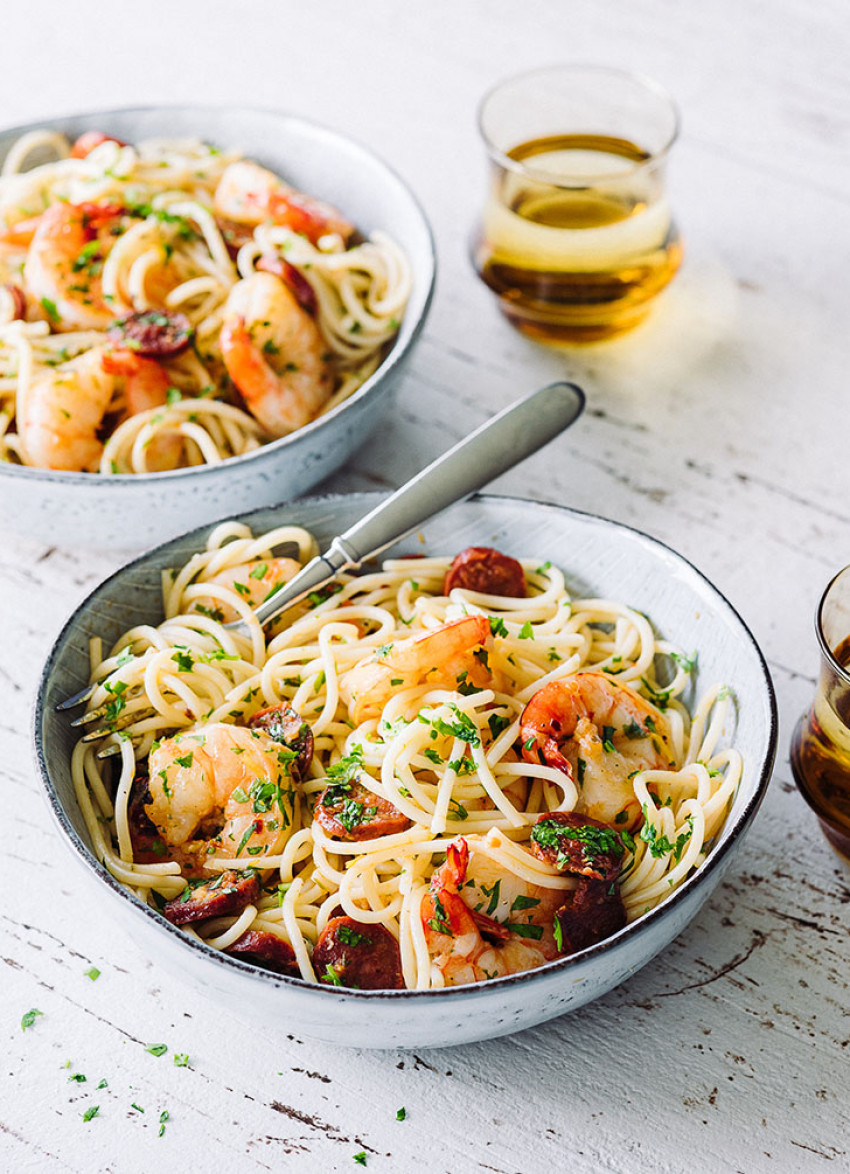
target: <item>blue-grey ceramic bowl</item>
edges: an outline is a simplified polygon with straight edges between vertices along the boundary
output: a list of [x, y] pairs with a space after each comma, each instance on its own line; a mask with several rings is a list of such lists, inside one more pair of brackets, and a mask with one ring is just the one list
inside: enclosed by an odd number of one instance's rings
[[101, 111], [44, 120], [0, 132], [0, 164], [19, 135], [44, 126], [72, 138], [89, 129], [102, 130], [130, 142], [154, 136], [197, 137], [221, 147], [237, 149], [283, 175], [296, 186], [338, 205], [364, 234], [383, 229], [406, 251], [414, 272], [413, 291], [396, 340], [378, 370], [345, 403], [291, 435], [221, 464], [154, 474], [109, 477], [20, 467], [0, 462], [0, 515], [3, 527], [51, 543], [136, 551], [231, 511], [246, 510], [302, 494], [341, 465], [365, 439], [391, 405], [391, 394], [424, 324], [432, 296], [435, 276], [435, 253], [429, 225], [418, 202], [404, 182], [371, 151], [322, 126], [279, 112], [239, 108], [165, 106]]
[[[734, 729], [727, 732], [744, 756], [744, 776], [719, 841], [703, 866], [664, 903], [601, 944], [529, 972], [468, 987], [429, 992], [340, 990], [278, 976], [193, 941], [125, 890], [93, 855], [71, 783], [69, 761], [76, 734], [54, 705], [86, 683], [89, 637], [100, 634], [107, 646], [131, 625], [161, 620], [160, 570], [181, 565], [204, 543], [206, 530], [198, 529], [135, 560], [96, 589], [67, 622], [48, 657], [36, 703], [34, 742], [48, 801], [62, 837], [99, 892], [103, 905], [151, 959], [174, 972], [182, 981], [269, 1031], [269, 1025], [328, 1042], [373, 1048], [446, 1046], [507, 1034], [578, 1008], [628, 978], [674, 939], [698, 912], [737, 853], [767, 788], [775, 751], [776, 715], [773, 689], [762, 655], [743, 621], [718, 591], [687, 561], [660, 543], [630, 528], [571, 510], [508, 497], [480, 496], [450, 509], [423, 527], [424, 545], [418, 535], [398, 543], [389, 553], [454, 553], [468, 545], [492, 545], [514, 555], [556, 562], [564, 571], [573, 596], [607, 596], [620, 599], [647, 613], [664, 636], [699, 654], [697, 689], [722, 680], [733, 688], [737, 701]], [[245, 517], [256, 533], [286, 522], [304, 525], [324, 544], [377, 504], [378, 494], [308, 499], [257, 511]]]

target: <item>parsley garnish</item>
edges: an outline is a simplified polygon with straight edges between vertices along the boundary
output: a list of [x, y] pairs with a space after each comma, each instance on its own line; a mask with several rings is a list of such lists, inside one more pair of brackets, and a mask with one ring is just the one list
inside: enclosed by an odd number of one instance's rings
[[397, 1110], [396, 1117], [396, 1121], [404, 1121], [406, 1118], [406, 1110], [403, 1106]]
[[489, 903], [485, 911], [488, 916], [491, 916], [499, 904], [500, 898], [500, 893], [501, 879], [499, 879], [489, 888], [481, 884], [481, 892], [486, 896], [490, 898]]
[[[361, 1151], [358, 1153], [353, 1155], [353, 1160], [357, 1163], [363, 1166], [366, 1166], [367, 1162], [365, 1151]], [[354, 325], [350, 328], [354, 333]], [[359, 327], [359, 323], [355, 323], [355, 326]]]
[[177, 649], [174, 653], [171, 659], [177, 664], [179, 672], [191, 672], [193, 669], [194, 660], [188, 651]]
[[341, 986], [344, 984], [338, 975], [332, 964], [327, 964], [323, 977], [334, 985], [337, 986]]
[[26, 1030], [34, 1025], [36, 1017], [43, 1016], [43, 1012], [34, 1008], [24, 1014], [21, 1020], [21, 1026], [22, 1030]]
[[177, 1067], [187, 1067], [189, 1064], [189, 1058], [187, 1053], [175, 1053], [173, 1057], [173, 1064]]
[[439, 718], [432, 719], [432, 727], [445, 736], [457, 737], [471, 746], [480, 746], [480, 739], [478, 729], [470, 717], [454, 704], [450, 704], [449, 708], [454, 712], [456, 718], [455, 722], [447, 722]]
[[47, 314], [53, 324], [57, 324], [60, 320], [60, 318], [57, 307], [54, 301], [46, 297], [42, 297], [40, 300], [40, 304]]
[[535, 906], [540, 903], [540, 899], [518, 895], [510, 906], [510, 912], [521, 911]]
[[147, 1047], [145, 1051], [157, 1057], [160, 1057], [167, 1052], [168, 1048], [166, 1044], [155, 1044]]
[[605, 751], [610, 753], [615, 752], [613, 738], [615, 731], [614, 727], [610, 726], [603, 726], [602, 737], [603, 748]]
[[83, 973], [87, 976], [91, 981], [94, 981], [100, 976], [101, 972], [98, 968], [92, 966]]
[[266, 563], [262, 563], [252, 569], [248, 577], [258, 580], [262, 580], [267, 573], [268, 567]]
[[371, 939], [347, 926], [347, 924], [339, 927], [335, 935], [345, 944], [353, 947], [362, 944], [370, 944]]
[[488, 724], [491, 734], [491, 738], [495, 741], [498, 737], [511, 723], [510, 719], [494, 712], [488, 718]]
[[518, 639], [534, 639], [533, 629], [530, 621], [526, 621], [523, 625], [518, 634]]
[[95, 1105], [85, 1110], [82, 1116], [83, 1122], [88, 1122], [99, 1115], [99, 1105]]
[[509, 633], [507, 628], [502, 618], [490, 616], [489, 621], [490, 631], [493, 636], [507, 637]]
[[525, 938], [540, 940], [543, 934], [543, 926], [527, 923], [518, 923], [509, 921], [505, 924], [515, 935]]

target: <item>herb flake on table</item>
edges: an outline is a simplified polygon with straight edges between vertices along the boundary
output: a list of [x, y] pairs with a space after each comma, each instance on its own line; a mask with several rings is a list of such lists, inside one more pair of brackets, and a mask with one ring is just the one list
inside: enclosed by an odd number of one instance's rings
[[94, 966], [92, 966], [84, 972], [85, 976], [89, 978], [92, 981], [96, 981], [102, 972]]
[[83, 1122], [88, 1122], [99, 1115], [99, 1105], [90, 1106], [82, 1115]]
[[166, 1053], [168, 1049], [167, 1044], [153, 1044], [144, 1049], [145, 1051], [157, 1057], [160, 1057]]
[[396, 1115], [396, 1121], [404, 1121], [406, 1118], [406, 1110], [403, 1106], [397, 1110]]
[[33, 1026], [37, 1017], [43, 1016], [43, 1012], [35, 1008], [32, 1008], [22, 1016], [21, 1023], [22, 1030], [25, 1030]]

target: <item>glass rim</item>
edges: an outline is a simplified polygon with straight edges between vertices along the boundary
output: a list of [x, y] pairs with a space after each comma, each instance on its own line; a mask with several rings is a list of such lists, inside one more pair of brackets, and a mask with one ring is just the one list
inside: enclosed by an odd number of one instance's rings
[[837, 572], [828, 583], [822, 595], [815, 614], [815, 631], [822, 653], [832, 669], [845, 682], [850, 684], [850, 669], [840, 664], [835, 657], [833, 652], [828, 643], [823, 628], [823, 615], [828, 596], [839, 579], [846, 573], [850, 573], [850, 563]]
[[[650, 77], [642, 72], [591, 63], [560, 63], [538, 67], [502, 78], [486, 90], [479, 102], [477, 110], [477, 128], [490, 158], [507, 170], [559, 187], [586, 187], [598, 182], [622, 179], [665, 159], [679, 136], [681, 123], [679, 107], [667, 89]], [[648, 153], [645, 159], [632, 162], [621, 171], [583, 175], [572, 183], [541, 169], [527, 166], [524, 162], [513, 158], [495, 144], [484, 128], [484, 113], [489, 100], [505, 85], [544, 74], [556, 72], [586, 73], [601, 76], [607, 75], [636, 83], [666, 104], [672, 116], [672, 130], [659, 150]]]

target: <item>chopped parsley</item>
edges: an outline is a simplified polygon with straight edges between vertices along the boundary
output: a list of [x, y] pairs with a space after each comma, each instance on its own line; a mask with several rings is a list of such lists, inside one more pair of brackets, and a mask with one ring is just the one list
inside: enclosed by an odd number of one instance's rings
[[435, 718], [431, 723], [434, 729], [445, 736], [456, 737], [462, 740], [471, 746], [480, 746], [480, 737], [477, 727], [470, 717], [455, 705], [451, 703], [449, 707], [453, 711], [456, 721], [448, 722], [440, 718]]
[[518, 634], [518, 639], [534, 639], [533, 629], [530, 621], [526, 621], [523, 625]]
[[623, 733], [627, 738], [631, 740], [643, 738], [647, 736], [647, 730], [635, 720], [631, 720], [623, 729]]
[[73, 1073], [68, 1077], [69, 1082], [74, 1082], [81, 1083], [86, 1082], [87, 1079], [85, 1075], [81, 1073]]
[[543, 820], [532, 828], [531, 839], [541, 847], [554, 849], [558, 851], [557, 866], [562, 868], [569, 863], [569, 857], [562, 849], [563, 840], [575, 840], [582, 844], [585, 858], [591, 866], [600, 855], [610, 855], [618, 859], [624, 855], [624, 848], [620, 833], [608, 828], [600, 828], [588, 825], [575, 828], [566, 826], [555, 820]]
[[165, 1131], [166, 1124], [169, 1119], [169, 1114], [168, 1110], [163, 1110], [160, 1115], [159, 1120], [160, 1125], [157, 1136], [162, 1137]]
[[501, 879], [495, 881], [490, 888], [483, 885], [480, 886], [482, 894], [490, 898], [489, 903], [485, 911], [488, 916], [492, 916], [500, 901], [500, 893]]
[[167, 1044], [154, 1044], [147, 1047], [145, 1051], [157, 1057], [160, 1057], [166, 1053], [168, 1049]]
[[673, 661], [679, 665], [685, 673], [689, 674], [693, 673], [697, 666], [698, 652], [694, 651], [689, 658], [676, 652], [670, 654]]
[[504, 621], [501, 617], [495, 617], [491, 616], [489, 619], [489, 623], [491, 635], [506, 638], [509, 633]]
[[174, 653], [171, 659], [177, 664], [179, 672], [193, 672], [194, 659], [187, 650], [177, 649]]
[[344, 985], [341, 979], [335, 970], [333, 965], [329, 963], [326, 967], [323, 977], [335, 986], [340, 986]]
[[180, 766], [187, 769], [192, 766], [193, 760], [193, 752], [191, 751], [185, 755], [175, 758], [175, 762]]
[[536, 940], [541, 940], [543, 933], [543, 927], [535, 924], [511, 922], [509, 921], [505, 924], [513, 933], [520, 937]]
[[40, 299], [40, 304], [47, 314], [53, 324], [57, 324], [60, 320], [60, 316], [55, 302], [45, 296]]
[[396, 1117], [396, 1121], [404, 1121], [406, 1118], [406, 1110], [403, 1106], [397, 1110]]
[[268, 570], [268, 566], [266, 563], [262, 563], [252, 569], [249, 575], [250, 578], [257, 580], [262, 580], [266, 575]]
[[85, 1111], [82, 1115], [83, 1122], [88, 1122], [99, 1115], [99, 1105], [94, 1105], [85, 1110]]
[[491, 713], [488, 718], [488, 724], [491, 734], [491, 738], [495, 741], [504, 730], [509, 727], [511, 723], [510, 719], [502, 715], [495, 713]]
[[[367, 1163], [367, 1160], [365, 1151], [361, 1151], [358, 1153], [353, 1155], [353, 1161], [365, 1167]], [[354, 333], [354, 325], [350, 328]], [[359, 323], [355, 323], [355, 326], [359, 327]]]
[[454, 820], [466, 820], [469, 814], [466, 808], [457, 800], [453, 798], [449, 800], [450, 808], [447, 814], [449, 819]]
[[98, 968], [92, 966], [84, 972], [85, 976], [89, 978], [92, 981], [94, 981], [100, 976], [101, 972]]
[[[648, 681], [646, 677], [641, 676], [640, 680], [649, 694], [652, 701], [660, 710], [665, 710], [668, 706], [671, 694], [671, 688], [661, 689], [654, 686]], [[647, 719], [646, 723], [648, 727], [651, 719]]]
[[364, 766], [363, 757], [363, 750], [361, 746], [355, 746], [351, 753], [343, 757], [336, 763], [328, 767], [326, 771], [327, 777], [332, 780], [334, 785], [341, 788], [346, 787], [358, 777]]
[[335, 935], [345, 944], [354, 947], [363, 944], [370, 944], [371, 939], [346, 925], [338, 927]]
[[21, 1024], [22, 1031], [32, 1027], [35, 1023], [36, 1017], [43, 1016], [43, 1012], [34, 1008], [22, 1015]]
[[614, 727], [610, 726], [603, 726], [602, 733], [602, 737], [603, 749], [607, 752], [611, 753], [615, 752], [615, 747], [613, 742], [613, 738], [615, 731]]
[[510, 907], [510, 912], [521, 911], [536, 906], [540, 903], [540, 899], [519, 895], [514, 900]]
[[427, 747], [422, 750], [423, 755], [436, 765], [443, 765], [443, 759], [439, 753], [432, 747]]
[[562, 924], [556, 915], [553, 924], [553, 936], [559, 953], [563, 951], [563, 935]]

